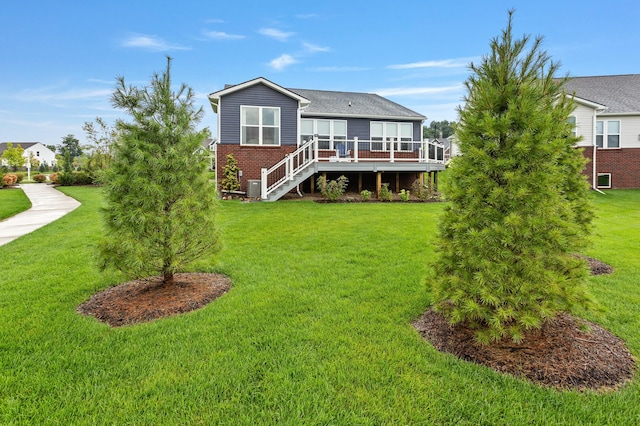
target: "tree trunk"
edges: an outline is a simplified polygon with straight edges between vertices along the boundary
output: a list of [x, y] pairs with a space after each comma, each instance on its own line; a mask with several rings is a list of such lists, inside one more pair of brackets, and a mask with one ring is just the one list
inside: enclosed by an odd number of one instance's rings
[[174, 284], [174, 273], [171, 271], [165, 270], [163, 274], [163, 285], [166, 286], [170, 286]]

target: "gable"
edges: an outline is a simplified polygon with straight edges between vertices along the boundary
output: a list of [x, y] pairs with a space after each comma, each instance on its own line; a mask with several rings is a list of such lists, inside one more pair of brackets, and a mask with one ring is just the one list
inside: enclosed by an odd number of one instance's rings
[[268, 84], [259, 83], [246, 86], [239, 90], [230, 91], [218, 98], [217, 108], [219, 115], [219, 144], [239, 144], [241, 128], [240, 123], [242, 106], [276, 107], [280, 109], [280, 140], [282, 145], [297, 145], [297, 126], [299, 103], [299, 97], [291, 98], [289, 94], [273, 88]]

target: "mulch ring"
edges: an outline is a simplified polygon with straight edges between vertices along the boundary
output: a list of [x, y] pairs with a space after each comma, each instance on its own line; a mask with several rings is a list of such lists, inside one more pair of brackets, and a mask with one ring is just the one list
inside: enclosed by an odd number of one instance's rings
[[82, 314], [91, 316], [114, 327], [152, 321], [156, 319], [188, 312], [201, 308], [217, 298], [228, 292], [231, 287], [230, 279], [222, 274], [199, 273], [179, 273], [174, 275], [174, 285], [164, 287], [160, 276], [135, 280], [118, 285], [97, 293], [75, 310]]
[[417, 331], [439, 351], [452, 354], [461, 359], [490, 367], [496, 371], [527, 379], [538, 384], [559, 389], [590, 390], [606, 391], [616, 389], [631, 379], [635, 370], [633, 358], [623, 341], [608, 331], [597, 325], [564, 313], [545, 323], [541, 329], [529, 332], [521, 344], [515, 344], [509, 339], [483, 346], [475, 342], [473, 331], [466, 327], [459, 325], [452, 327], [443, 315], [430, 309], [413, 323]]
[[579, 257], [583, 259], [587, 262], [589, 266], [591, 271], [591, 275], [598, 275], [611, 274], [615, 271], [613, 267], [597, 259], [588, 256], [584, 256], [580, 255]]

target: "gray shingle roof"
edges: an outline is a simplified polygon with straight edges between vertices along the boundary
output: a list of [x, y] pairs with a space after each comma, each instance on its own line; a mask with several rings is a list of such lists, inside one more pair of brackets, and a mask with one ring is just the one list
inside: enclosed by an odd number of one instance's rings
[[[11, 142], [13, 147], [17, 147], [17, 145], [19, 145], [24, 149], [26, 149], [38, 143], [39, 142]], [[8, 150], [8, 142], [3, 142], [1, 143], [0, 144], [0, 154], [2, 154], [7, 148]]]
[[426, 117], [401, 105], [375, 94], [352, 92], [347, 92], [301, 89], [287, 89], [309, 100], [311, 104], [303, 110], [303, 115], [309, 116], [314, 114], [323, 115], [345, 116], [356, 117], [375, 117], [382, 118], [386, 117], [400, 119], [424, 120]]
[[629, 75], [597, 76], [587, 77], [576, 77], [569, 79], [565, 85], [565, 89], [569, 94], [573, 92], [580, 98], [607, 106], [606, 114], [625, 113], [640, 113], [640, 74], [631, 74]]

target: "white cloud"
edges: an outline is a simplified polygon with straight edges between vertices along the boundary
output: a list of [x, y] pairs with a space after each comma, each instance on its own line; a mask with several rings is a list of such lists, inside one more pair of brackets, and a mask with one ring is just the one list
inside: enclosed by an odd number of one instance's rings
[[389, 69], [404, 69], [427, 68], [454, 68], [467, 67], [472, 61], [478, 59], [473, 57], [469, 57], [467, 58], [462, 58], [439, 60], [427, 61], [410, 63], [406, 64], [402, 64], [390, 65], [386, 67]]
[[74, 89], [54, 92], [37, 89], [31, 89], [27, 90], [24, 90], [13, 95], [10, 97], [18, 101], [35, 102], [44, 102], [68, 100], [77, 100], [103, 98], [108, 99], [112, 93], [112, 89]]
[[227, 32], [213, 31], [206, 31], [206, 30], [202, 32], [206, 37], [210, 39], [223, 40], [234, 40], [243, 39], [246, 37], [243, 35], [233, 34], [225, 33]]
[[303, 47], [305, 48], [306, 52], [310, 53], [325, 52], [329, 52], [331, 49], [328, 47], [324, 47], [305, 42], [304, 44], [303, 42]]
[[345, 66], [329, 66], [325, 67], [320, 67], [310, 68], [309, 71], [320, 72], [354, 72], [371, 70], [372, 69], [367, 67]]
[[155, 36], [135, 34], [123, 41], [122, 46], [127, 47], [141, 48], [154, 51], [184, 50], [191, 50], [190, 47], [183, 46], [176, 44], [169, 43], [161, 38]]
[[258, 31], [258, 32], [263, 35], [273, 38], [279, 41], [287, 41], [288, 38], [295, 34], [296, 33], [290, 32], [284, 32], [280, 30], [272, 28], [263, 28]]
[[430, 95], [451, 92], [459, 91], [465, 86], [461, 85], [456, 85], [454, 86], [430, 87], [414, 87], [392, 88], [386, 88], [373, 91], [381, 96], [401, 96], [424, 95]]
[[284, 54], [279, 57], [273, 60], [269, 63], [269, 66], [278, 71], [282, 70], [286, 67], [298, 62], [297, 60], [292, 57], [293, 56], [286, 54]]

